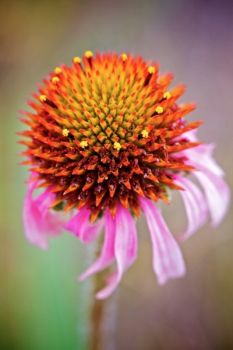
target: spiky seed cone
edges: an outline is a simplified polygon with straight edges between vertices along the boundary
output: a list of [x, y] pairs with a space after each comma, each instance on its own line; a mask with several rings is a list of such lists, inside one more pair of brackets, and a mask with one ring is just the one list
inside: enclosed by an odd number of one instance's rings
[[176, 101], [185, 92], [182, 85], [168, 91], [168, 87], [172, 80], [171, 74], [158, 77], [158, 64], [148, 65], [142, 58], [124, 54], [120, 55], [110, 53], [94, 55], [88, 50], [82, 58], [74, 57], [72, 67], [62, 66], [56, 68], [44, 82], [38, 93], [29, 104], [33, 109], [33, 113], [25, 112], [26, 116], [23, 120], [30, 128], [21, 134], [29, 139], [20, 141], [28, 147], [24, 154], [29, 159], [26, 163], [31, 165], [31, 170], [43, 180], [43, 186], [48, 187], [57, 195], [53, 207], [62, 204], [67, 210], [75, 207], [80, 208], [87, 205], [91, 210], [91, 220], [94, 221], [108, 206], [113, 216], [118, 202], [126, 208], [130, 208], [135, 215], [139, 215], [138, 196], [144, 196], [155, 201], [159, 199], [167, 200], [167, 188], [176, 189], [172, 175], [183, 170], [188, 172], [193, 169], [186, 164], [186, 159], [178, 156], [178, 152], [196, 145], [181, 137], [184, 132], [199, 126], [200, 122], [187, 123], [183, 117], [194, 109], [193, 103], [179, 106]]

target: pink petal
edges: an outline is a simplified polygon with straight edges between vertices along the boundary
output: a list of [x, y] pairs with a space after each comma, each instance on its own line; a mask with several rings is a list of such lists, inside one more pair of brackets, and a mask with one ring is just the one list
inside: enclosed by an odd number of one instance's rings
[[135, 260], [137, 255], [137, 234], [136, 229], [135, 222], [128, 210], [119, 205], [117, 209], [115, 220], [115, 239], [114, 252], [116, 260], [117, 266], [117, 272], [109, 278], [107, 286], [99, 292], [98, 292], [96, 296], [98, 299], [102, 299], [106, 298], [115, 290], [122, 278], [123, 274], [132, 264]]
[[208, 204], [209, 209], [212, 220], [212, 225], [215, 227], [220, 224], [228, 209], [230, 202], [230, 192], [229, 188], [223, 179], [219, 176], [207, 170], [196, 172], [194, 174], [197, 178], [202, 186], [205, 193]]
[[208, 212], [205, 198], [199, 188], [186, 178], [177, 176], [176, 183], [184, 188], [184, 191], [180, 191], [180, 193], [184, 202], [188, 220], [188, 225], [187, 229], [181, 238], [186, 239], [189, 237], [207, 221], [207, 216]]
[[114, 291], [117, 287], [121, 279], [121, 277], [119, 277], [119, 272], [115, 272], [117, 273], [114, 273], [110, 276], [108, 277], [107, 282], [107, 286], [100, 291], [96, 294], [96, 298], [100, 300], [108, 298]]
[[[196, 167], [197, 171], [193, 173], [197, 178], [201, 184], [205, 193], [206, 198], [211, 216], [212, 220], [212, 225], [215, 227], [221, 222], [228, 209], [230, 201], [230, 192], [229, 188], [223, 179], [224, 173], [212, 156], [215, 145], [209, 144], [207, 145], [201, 145], [192, 149], [184, 151], [184, 153], [189, 159], [190, 164]], [[189, 133], [184, 134], [192, 141], [196, 141], [197, 139], [195, 133]]]
[[213, 173], [219, 176], [224, 176], [224, 173], [222, 169], [217, 163], [213, 157], [212, 155], [215, 147], [213, 144], [209, 144], [205, 145], [201, 145], [191, 149], [185, 151], [186, 154], [190, 160], [190, 163], [198, 169], [203, 168], [207, 169]]
[[151, 201], [145, 198], [140, 198], [141, 206], [144, 212], [150, 232], [151, 236], [153, 252], [153, 267], [158, 279], [159, 284], [164, 284], [168, 279], [180, 277], [184, 275], [186, 270], [182, 254], [178, 245], [168, 228], [162, 216], [157, 208], [153, 204]]
[[105, 236], [101, 254], [97, 260], [80, 276], [80, 280], [83, 280], [93, 274], [98, 272], [102, 270], [108, 266], [113, 262], [114, 258], [114, 253], [115, 233], [115, 229], [116, 225], [115, 221], [112, 217], [108, 210], [106, 210], [105, 215]]
[[[218, 165], [213, 156], [213, 152], [215, 148], [215, 144], [201, 144], [199, 146], [185, 150], [184, 152], [196, 168], [203, 167], [209, 170], [215, 174], [220, 176], [224, 176], [224, 173], [221, 167]], [[197, 142], [198, 140], [197, 135], [196, 137], [197, 130], [192, 130], [188, 132], [183, 135], [192, 142]]]
[[182, 139], [184, 137], [191, 141], [192, 142], [197, 142], [198, 140], [196, 133], [197, 135], [197, 129], [192, 129], [194, 130], [191, 130], [187, 132], [182, 135]]
[[90, 223], [89, 219], [91, 211], [89, 209], [85, 208], [81, 208], [76, 215], [71, 218], [65, 226], [66, 229], [70, 231], [76, 236], [84, 243], [87, 244], [91, 242], [96, 239], [96, 238], [100, 232], [103, 226], [103, 221], [101, 220], [98, 221], [94, 224]]
[[48, 236], [52, 236], [60, 234], [63, 226], [63, 221], [59, 217], [58, 213], [51, 213], [49, 209], [50, 205], [54, 199], [54, 194], [48, 189], [46, 190], [40, 195], [34, 199], [33, 197], [33, 193], [36, 188], [38, 184], [38, 181], [29, 181], [27, 192], [25, 198], [23, 212], [23, 219], [26, 237], [31, 243], [36, 245], [43, 249], [47, 249], [48, 245]]

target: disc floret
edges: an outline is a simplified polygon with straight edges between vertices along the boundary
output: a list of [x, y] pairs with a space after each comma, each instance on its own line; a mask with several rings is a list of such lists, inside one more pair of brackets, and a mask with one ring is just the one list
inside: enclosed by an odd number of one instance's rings
[[30, 104], [35, 113], [28, 113], [30, 129], [23, 134], [32, 138], [25, 155], [29, 157], [33, 172], [44, 181], [44, 186], [50, 186], [57, 197], [53, 204], [63, 203], [66, 209], [86, 207], [91, 209], [92, 220], [96, 219], [108, 207], [114, 216], [117, 203], [121, 203], [125, 208], [130, 208], [135, 215], [139, 215], [138, 195], [157, 201], [159, 199], [168, 200], [167, 188], [176, 188], [172, 176], [179, 171], [191, 171], [192, 167], [186, 164], [184, 157], [175, 157], [174, 153], [196, 145], [180, 136], [185, 132], [198, 126], [200, 122], [188, 123], [182, 118], [194, 109], [194, 104], [178, 105], [177, 100], [185, 89], [182, 85], [168, 91], [167, 89], [172, 79], [170, 74], [159, 77], [157, 63], [148, 64], [140, 57], [133, 57], [127, 54], [94, 54], [90, 51], [86, 51], [83, 57], [73, 57], [73, 66], [69, 67], [64, 65], [56, 68], [44, 82], [39, 91], [39, 95], [35, 95], [36, 101], [31, 101]]

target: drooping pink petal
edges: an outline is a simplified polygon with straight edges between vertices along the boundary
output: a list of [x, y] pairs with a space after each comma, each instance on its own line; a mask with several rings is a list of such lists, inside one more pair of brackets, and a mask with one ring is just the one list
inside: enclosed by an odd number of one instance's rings
[[215, 145], [211, 144], [202, 144], [194, 148], [190, 149], [184, 151], [190, 160], [191, 164], [195, 166], [198, 170], [201, 167], [207, 169], [216, 175], [224, 177], [224, 173], [221, 167], [218, 165], [213, 156], [213, 152], [215, 147]]
[[205, 169], [204, 171], [196, 171], [194, 174], [197, 178], [202, 186], [207, 200], [210, 213], [212, 221], [212, 225], [215, 227], [220, 224], [228, 209], [230, 201], [230, 192], [229, 188], [223, 179], [223, 178], [217, 175], [212, 172]]
[[70, 231], [76, 236], [84, 243], [87, 244], [91, 242], [96, 239], [96, 238], [100, 232], [103, 226], [103, 220], [99, 220], [94, 224], [90, 223], [89, 219], [90, 217], [90, 210], [84, 207], [80, 209], [76, 215], [75, 215], [66, 223], [65, 228], [69, 231]]
[[184, 276], [186, 270], [184, 261], [182, 255], [181, 251], [176, 241], [169, 230], [162, 216], [159, 211], [151, 201], [145, 198], [140, 199], [142, 209], [143, 209], [146, 218], [150, 233], [152, 242], [153, 254], [153, 267], [158, 279], [159, 284], [164, 284], [169, 279]]
[[[184, 151], [189, 160], [189, 163], [194, 166], [198, 170], [193, 173], [199, 181], [202, 186], [207, 200], [210, 213], [212, 220], [212, 225], [215, 227], [220, 224], [228, 209], [230, 201], [230, 191], [228, 186], [223, 179], [224, 175], [223, 171], [216, 162], [213, 157], [214, 145], [210, 144], [205, 145], [201, 145], [189, 150]], [[185, 134], [192, 142], [197, 140], [196, 134], [192, 132], [191, 134], [190, 132]]]
[[48, 189], [46, 190], [40, 195], [33, 199], [33, 193], [36, 188], [38, 184], [38, 181], [29, 181], [27, 191], [24, 202], [23, 213], [23, 219], [26, 237], [31, 243], [36, 245], [43, 249], [47, 249], [48, 245], [48, 237], [60, 234], [63, 226], [63, 222], [57, 213], [52, 213], [49, 208], [51, 204], [54, 199], [54, 194]]
[[208, 211], [206, 201], [204, 196], [197, 186], [190, 181], [186, 178], [177, 175], [176, 180], [177, 185], [179, 185], [184, 188], [184, 191], [180, 191], [185, 207], [187, 215], [188, 221], [188, 226], [186, 231], [182, 234], [181, 238], [186, 239], [188, 238], [200, 228], [207, 220]]
[[108, 280], [107, 286], [97, 293], [96, 297], [99, 299], [103, 299], [108, 297], [116, 288], [121, 280], [124, 272], [130, 267], [135, 260], [137, 255], [137, 234], [136, 229], [135, 222], [128, 210], [124, 208], [120, 205], [118, 206], [114, 223], [115, 223], [115, 236], [114, 253], [117, 265], [117, 270]]
[[[197, 146], [180, 152], [180, 154], [182, 153], [187, 156], [191, 164], [192, 165], [196, 167], [197, 169], [201, 166], [202, 168], [202, 166], [208, 169], [215, 174], [220, 176], [224, 176], [224, 173], [221, 167], [218, 165], [213, 156], [213, 152], [215, 148], [215, 144], [201, 144]], [[182, 137], [186, 137], [189, 141], [193, 142], [197, 142], [199, 141], [197, 137], [197, 130], [192, 130], [183, 134]]]
[[83, 280], [88, 277], [95, 273], [96, 273], [102, 270], [108, 266], [112, 263], [115, 257], [114, 255], [115, 233], [116, 224], [115, 222], [115, 218], [112, 217], [108, 210], [107, 209], [104, 215], [105, 224], [104, 241], [101, 253], [99, 257], [80, 277], [80, 280]]

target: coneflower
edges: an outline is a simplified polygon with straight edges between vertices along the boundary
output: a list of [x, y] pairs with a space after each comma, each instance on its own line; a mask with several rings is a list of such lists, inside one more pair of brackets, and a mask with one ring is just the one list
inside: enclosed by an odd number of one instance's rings
[[[188, 237], [207, 221], [209, 213], [214, 226], [220, 223], [227, 209], [229, 201], [229, 190], [223, 179], [224, 174], [212, 157], [213, 146], [200, 143], [195, 136], [195, 131], [202, 122], [187, 122], [185, 117], [195, 108], [194, 104], [179, 105], [177, 100], [184, 92], [184, 85], [169, 89], [172, 78], [171, 74], [159, 76], [157, 63], [148, 63], [140, 57], [134, 57], [124, 53], [120, 55], [111, 53], [93, 55], [92, 51], [87, 51], [82, 58], [74, 57], [72, 67], [64, 65], [56, 68], [44, 81], [38, 92], [29, 103], [34, 112], [26, 112], [22, 121], [28, 125], [28, 129], [20, 134], [27, 138], [21, 141], [27, 148], [24, 154], [27, 158], [25, 163], [30, 165], [30, 173], [24, 207], [24, 222], [26, 235], [30, 242], [43, 248], [47, 247], [48, 237], [57, 235], [65, 228], [87, 244], [98, 238], [103, 227], [104, 235], [101, 253], [97, 260], [81, 277], [81, 280], [104, 269], [116, 261], [116, 270], [108, 277], [106, 286], [96, 294], [98, 299], [106, 298], [114, 291], [126, 270], [132, 265], [137, 255], [137, 235], [135, 220], [143, 211], [146, 218], [151, 236], [153, 255], [153, 268], [161, 285], [169, 279], [184, 276], [185, 266], [178, 243], [171, 233], [157, 206], [160, 201], [170, 202], [170, 191], [179, 191], [184, 202], [188, 220], [187, 230], [183, 233], [183, 237]], [[190, 180], [191, 173], [200, 181], [201, 189]], [[68, 220], [63, 217], [63, 211], [70, 211], [72, 217]], [[41, 194], [33, 197], [33, 192], [39, 188], [44, 188]]]

